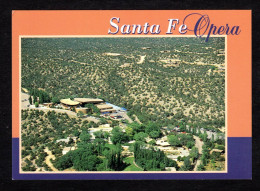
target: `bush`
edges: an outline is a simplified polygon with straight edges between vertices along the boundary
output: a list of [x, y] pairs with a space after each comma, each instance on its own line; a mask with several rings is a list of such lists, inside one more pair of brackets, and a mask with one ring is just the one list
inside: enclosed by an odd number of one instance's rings
[[36, 108], [39, 107], [39, 103], [37, 102], [35, 102], [35, 106]]
[[152, 145], [156, 145], [156, 141], [154, 139], [148, 142], [150, 143], [148, 144]]
[[217, 145], [216, 148], [217, 149], [225, 151], [225, 146], [221, 145]]

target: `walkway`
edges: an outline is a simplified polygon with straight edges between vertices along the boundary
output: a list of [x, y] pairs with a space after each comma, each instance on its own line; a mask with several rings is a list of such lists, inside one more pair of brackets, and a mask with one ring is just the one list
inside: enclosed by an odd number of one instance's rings
[[133, 160], [133, 164], [138, 168], [142, 170], [144, 169], [140, 167], [135, 163], [135, 160]]

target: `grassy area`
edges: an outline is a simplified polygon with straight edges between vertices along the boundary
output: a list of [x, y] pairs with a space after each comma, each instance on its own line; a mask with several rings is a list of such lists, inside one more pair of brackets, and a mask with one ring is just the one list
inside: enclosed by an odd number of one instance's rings
[[62, 171], [77, 171], [72, 167], [70, 168], [68, 168]]
[[212, 163], [210, 163], [206, 166], [205, 167], [206, 171], [217, 171], [218, 169], [225, 170], [225, 161], [216, 161], [214, 166]]
[[183, 161], [182, 161], [177, 161], [178, 166], [180, 167], [185, 164], [184, 163]]
[[124, 162], [128, 165], [130, 165], [126, 167], [123, 171], [141, 171], [143, 170], [137, 167], [133, 164], [134, 158], [135, 157], [128, 157], [124, 159]]

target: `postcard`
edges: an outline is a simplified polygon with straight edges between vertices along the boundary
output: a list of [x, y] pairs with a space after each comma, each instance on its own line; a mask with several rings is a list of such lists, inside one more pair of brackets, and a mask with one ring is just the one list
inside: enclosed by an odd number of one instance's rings
[[159, 11], [20, 11], [13, 10], [12, 15], [12, 133], [13, 180], [67, 180], [71, 179], [108, 180], [167, 179], [171, 180], [184, 179], [252, 179], [252, 165], [251, 60], [251, 10], [181, 10]]

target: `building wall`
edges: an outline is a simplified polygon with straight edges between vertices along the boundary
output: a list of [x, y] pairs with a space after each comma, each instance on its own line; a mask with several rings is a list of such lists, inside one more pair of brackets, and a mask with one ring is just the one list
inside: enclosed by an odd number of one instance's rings
[[85, 114], [87, 114], [87, 112], [91, 109], [87, 108], [75, 108], [76, 113], [79, 113], [77, 112], [81, 111]]

